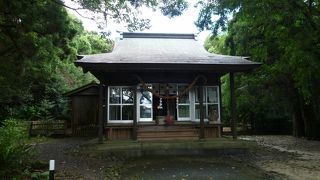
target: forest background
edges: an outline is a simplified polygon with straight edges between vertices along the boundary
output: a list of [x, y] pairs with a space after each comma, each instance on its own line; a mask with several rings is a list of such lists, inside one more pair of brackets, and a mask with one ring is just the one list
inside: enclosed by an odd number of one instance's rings
[[[298, 137], [305, 137], [309, 139], [320, 139], [320, 133], [320, 22], [320, 0], [262, 0], [258, 2], [247, 0], [212, 0], [210, 1], [197, 1], [195, 5], [201, 9], [195, 24], [201, 30], [212, 30], [212, 36], [205, 41], [205, 48], [210, 52], [229, 55], [248, 56], [253, 61], [264, 63], [257, 71], [249, 74], [236, 74], [236, 93], [239, 124], [245, 126], [250, 125], [253, 129], [266, 128], [266, 122], [278, 124], [288, 132]], [[8, 129], [10, 120], [19, 121], [68, 119], [68, 102], [63, 95], [67, 91], [97, 80], [89, 73], [84, 74], [80, 68], [74, 66], [74, 62], [78, 54], [89, 54], [111, 52], [114, 43], [108, 37], [108, 20], [126, 23], [128, 31], [139, 31], [150, 28], [150, 20], [143, 18], [139, 18], [139, 8], [144, 7], [159, 9], [163, 15], [170, 17], [180, 16], [190, 6], [189, 2], [182, 0], [175, 1], [167, 0], [158, 1], [154, 0], [123, 0], [115, 1], [93, 0], [74, 0], [80, 7], [71, 7], [59, 0], [20, 1], [16, 0], [0, 0], [0, 120], [1, 128]], [[80, 20], [68, 13], [67, 9], [77, 12], [82, 8], [101, 15], [89, 17], [97, 22], [102, 30], [100, 33], [85, 31]], [[224, 76], [222, 80], [223, 108], [223, 123], [228, 124], [230, 120], [230, 102], [228, 76]], [[7, 134], [3, 133], [1, 146], [5, 148], [4, 139], [15, 140]], [[220, 17], [214, 20], [213, 16]]]

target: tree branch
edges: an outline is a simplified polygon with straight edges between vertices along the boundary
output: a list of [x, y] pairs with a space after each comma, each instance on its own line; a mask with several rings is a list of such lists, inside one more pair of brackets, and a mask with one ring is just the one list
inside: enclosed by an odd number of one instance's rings
[[84, 18], [95, 21], [95, 20], [94, 18], [85, 16], [81, 14], [78, 10], [85, 10], [85, 8], [74, 8], [66, 5], [62, 2], [58, 0], [54, 0], [51, 2], [53, 2], [64, 7], [74, 11], [80, 16], [83, 18]]

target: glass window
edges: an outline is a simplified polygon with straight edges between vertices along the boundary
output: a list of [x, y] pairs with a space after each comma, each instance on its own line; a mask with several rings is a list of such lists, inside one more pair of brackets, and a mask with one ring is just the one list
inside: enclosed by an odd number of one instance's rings
[[179, 105], [178, 109], [179, 113], [178, 111], [179, 115], [179, 117], [185, 118], [189, 118], [190, 116], [190, 110], [189, 105]]
[[209, 121], [218, 121], [219, 117], [219, 113], [218, 104], [208, 104], [208, 115], [207, 117]]
[[134, 110], [133, 105], [125, 105], [123, 106], [122, 107], [122, 120], [133, 120], [133, 112]]
[[[187, 93], [181, 96], [179, 96], [179, 103], [189, 103], [190, 102], [189, 98], [189, 94], [187, 91]], [[187, 86], [182, 85], [178, 85], [178, 94], [183, 92], [187, 87]]]
[[[197, 104], [195, 106], [195, 119], [200, 119], [200, 106], [201, 105]], [[206, 108], [206, 104], [204, 103], [203, 107], [204, 105], [204, 111], [205, 115], [204, 113], [204, 118], [207, 119], [207, 115], [206, 111], [207, 113]]]
[[195, 119], [200, 119], [200, 108], [199, 104], [195, 104]]
[[[182, 95], [177, 98], [177, 108], [178, 120], [191, 120], [190, 115], [190, 95], [188, 91], [187, 93]], [[180, 92], [181, 93], [188, 87], [185, 85], [177, 85], [177, 94], [178, 96]]]
[[218, 97], [217, 88], [215, 87], [208, 87], [207, 90], [207, 102], [210, 103], [218, 103]]
[[110, 104], [120, 104], [120, 96], [121, 98], [120, 92], [121, 94], [120, 88], [110, 88]]
[[[210, 121], [218, 121], [219, 119], [219, 101], [218, 86], [205, 86], [203, 87], [204, 95], [203, 93], [204, 99], [203, 103], [204, 109], [204, 118], [209, 120]], [[199, 95], [198, 93], [198, 89], [196, 86], [195, 91], [195, 119], [200, 119], [200, 107], [198, 99]]]
[[140, 104], [152, 104], [152, 93], [148, 91], [144, 91], [141, 93]]
[[112, 120], [119, 120], [121, 119], [120, 112], [121, 106], [119, 105], [110, 105], [109, 112], [109, 119]]
[[133, 102], [134, 102], [133, 97], [133, 92], [134, 94], [133, 88], [129, 87], [109, 87], [109, 120], [133, 120], [133, 114], [134, 109]]
[[[139, 99], [140, 106], [139, 104], [140, 117], [140, 121], [152, 121], [153, 116], [152, 103], [152, 93], [148, 91], [142, 89], [140, 93], [141, 93], [140, 100]], [[151, 89], [153, 87], [150, 85], [147, 87]]]
[[150, 107], [144, 106], [140, 106], [140, 118], [152, 118], [152, 108]]
[[[198, 87], [196, 87], [195, 90], [195, 102], [198, 103], [199, 103], [199, 97], [198, 99], [199, 96], [198, 91]], [[205, 102], [206, 98], [206, 96], [205, 87], [203, 90], [203, 102]]]
[[131, 88], [122, 88], [122, 104], [132, 104], [133, 102], [133, 89]]

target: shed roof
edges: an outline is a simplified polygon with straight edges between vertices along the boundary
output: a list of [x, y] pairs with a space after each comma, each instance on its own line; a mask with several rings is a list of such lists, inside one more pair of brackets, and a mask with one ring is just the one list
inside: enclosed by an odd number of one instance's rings
[[100, 86], [95, 82], [94, 81], [90, 83], [77, 88], [72, 90], [65, 93], [63, 94], [66, 96], [73, 96], [78, 94], [91, 88], [97, 88]]
[[[157, 66], [166, 64], [167, 66], [176, 65], [199, 65], [220, 66], [222, 65], [227, 66], [229, 65], [233, 67], [238, 66], [242, 66], [244, 70], [249, 70], [258, 67], [260, 63], [249, 61], [247, 57], [219, 55], [207, 52], [195, 39], [194, 34], [172, 34], [150, 33], [123, 33], [123, 38], [116, 43], [112, 52], [110, 53], [87, 55], [82, 56], [76, 63], [78, 65], [84, 67], [92, 65], [99, 65], [104, 64], [104, 68], [113, 67], [112, 65], [116, 64], [119, 69], [122, 66], [129, 67], [133, 67], [138, 64], [143, 64], [156, 67]], [[134, 66], [127, 66], [132, 65]]]

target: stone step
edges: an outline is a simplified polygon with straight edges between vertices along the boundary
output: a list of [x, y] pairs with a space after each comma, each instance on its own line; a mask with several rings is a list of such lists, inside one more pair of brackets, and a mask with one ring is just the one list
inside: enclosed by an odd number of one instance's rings
[[171, 137], [186, 136], [198, 136], [198, 133], [194, 132], [185, 132], [183, 133], [140, 133], [139, 132], [138, 137]]
[[178, 136], [174, 137], [170, 136], [166, 137], [139, 137], [138, 135], [138, 141], [151, 141], [166, 140], [170, 141], [171, 140], [197, 140], [200, 138], [197, 136]]

